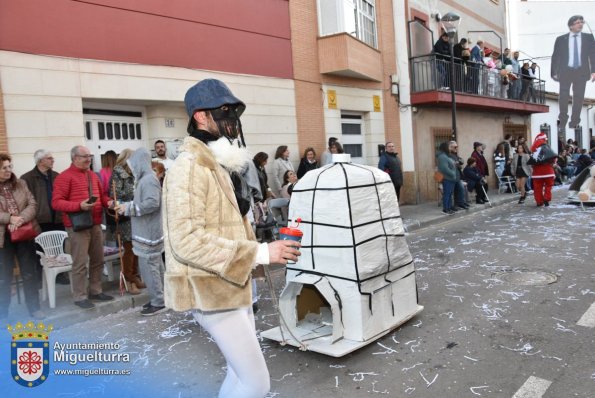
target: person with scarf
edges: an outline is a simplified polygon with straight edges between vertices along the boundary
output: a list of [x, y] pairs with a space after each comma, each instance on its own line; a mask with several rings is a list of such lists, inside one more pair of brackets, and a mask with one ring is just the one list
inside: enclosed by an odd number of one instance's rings
[[246, 148], [239, 118], [245, 109], [245, 104], [236, 97], [222, 81], [206, 78], [190, 88], [185, 95], [185, 104], [189, 119], [188, 132], [190, 136], [184, 139], [177, 158], [167, 174], [163, 186], [163, 217], [165, 248], [167, 268], [164, 283], [165, 306], [174, 310], [183, 312], [191, 310], [195, 319], [213, 338], [227, 361], [227, 374], [219, 392], [219, 397], [264, 397], [270, 389], [270, 377], [256, 334], [252, 304], [251, 271], [258, 264], [286, 264], [288, 260], [297, 261], [299, 242], [281, 240], [262, 244], [255, 241], [254, 233], [247, 216], [250, 206], [250, 190], [240, 174], [251, 160]]
[[11, 233], [15, 231], [27, 223], [32, 223], [32, 228], [38, 233], [42, 232], [36, 220], [37, 203], [33, 195], [29, 190], [25, 181], [17, 178], [13, 172], [12, 159], [8, 153], [0, 153], [0, 292], [0, 319], [7, 319], [11, 298], [11, 286], [16, 257], [19, 265], [21, 276], [24, 282], [25, 300], [30, 315], [35, 319], [45, 319], [45, 314], [40, 310], [39, 295], [38, 291], [41, 274], [36, 257], [34, 239], [15, 242], [11, 241]]
[[275, 158], [272, 165], [272, 187], [273, 191], [277, 197], [280, 197], [281, 191], [283, 184], [283, 177], [286, 171], [294, 171], [293, 165], [289, 159], [290, 152], [286, 144], [278, 147], [275, 154]]
[[[122, 272], [127, 283], [128, 291], [131, 295], [136, 295], [141, 293], [140, 289], [146, 288], [146, 284], [141, 280], [139, 272], [138, 257], [134, 254], [133, 249], [131, 226], [131, 219], [128, 217], [119, 217], [117, 225], [113, 216], [108, 212], [106, 218], [110, 231], [114, 234], [119, 233], [124, 252], [122, 256]], [[128, 202], [132, 201], [134, 197], [135, 179], [131, 170], [127, 162], [134, 152], [132, 149], [127, 148], [122, 151], [118, 157], [109, 182], [110, 189], [109, 192], [110, 196], [115, 194], [115, 198], [120, 203]]]
[[398, 156], [394, 142], [387, 142], [385, 145], [385, 152], [380, 156], [378, 166], [379, 169], [385, 171], [389, 176], [394, 186], [398, 203], [400, 196], [400, 190], [403, 184], [403, 179], [402, 166], [401, 161]]
[[297, 179], [301, 179], [307, 172], [318, 168], [318, 162], [316, 159], [316, 151], [311, 147], [307, 147], [304, 152], [304, 155], [300, 162], [297, 173]]

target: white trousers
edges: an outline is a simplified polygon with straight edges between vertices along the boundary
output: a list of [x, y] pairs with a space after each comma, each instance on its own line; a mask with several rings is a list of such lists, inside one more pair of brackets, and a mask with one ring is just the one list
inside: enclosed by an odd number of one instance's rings
[[251, 306], [230, 311], [213, 313], [193, 311], [193, 316], [197, 321], [212, 337], [225, 357], [227, 364], [227, 374], [219, 392], [219, 398], [262, 398], [270, 391], [270, 376], [256, 334], [254, 317]]

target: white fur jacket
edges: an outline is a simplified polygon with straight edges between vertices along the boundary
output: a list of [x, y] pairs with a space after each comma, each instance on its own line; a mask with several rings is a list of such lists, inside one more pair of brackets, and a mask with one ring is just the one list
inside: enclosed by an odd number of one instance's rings
[[186, 311], [190, 309], [199, 309], [205, 311], [225, 310], [251, 306], [252, 301], [250, 277], [258, 249], [250, 223], [240, 215], [229, 174], [220, 164], [225, 164], [227, 169], [238, 171], [244, 166], [246, 154], [241, 154], [242, 148], [233, 147], [224, 139], [207, 146], [196, 138], [186, 137], [174, 164], [168, 171], [163, 186], [163, 198], [162, 209], [166, 258], [166, 268], [164, 290], [166, 306], [177, 311]]

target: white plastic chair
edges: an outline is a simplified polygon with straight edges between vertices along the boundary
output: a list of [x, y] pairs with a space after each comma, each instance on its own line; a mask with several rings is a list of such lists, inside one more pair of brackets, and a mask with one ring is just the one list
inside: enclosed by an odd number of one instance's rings
[[[72, 259], [70, 255], [64, 253], [63, 244], [68, 235], [63, 231], [50, 231], [42, 233], [35, 238], [35, 242], [43, 249], [43, 252], [36, 251], [40, 258], [41, 265], [43, 266], [43, 279], [42, 296], [44, 300], [49, 298], [49, 308], [55, 308], [56, 294], [56, 276], [60, 273], [72, 271]], [[59, 264], [67, 264], [65, 265], [55, 265], [55, 259], [59, 256], [60, 260]], [[71, 289], [72, 291], [72, 282]]]
[[514, 177], [510, 176], [502, 176], [502, 170], [498, 169], [495, 172], [498, 182], [498, 193], [502, 193], [502, 191], [506, 192], [507, 188], [511, 193], [515, 193], [517, 191], [516, 188], [515, 183], [516, 181]]
[[[104, 246], [104, 268], [107, 273], [107, 277], [108, 281], [115, 281], [115, 268], [120, 265], [120, 259], [118, 251], [110, 254], [110, 250], [113, 249], [112, 247]], [[122, 253], [124, 253], [124, 248], [122, 248]]]

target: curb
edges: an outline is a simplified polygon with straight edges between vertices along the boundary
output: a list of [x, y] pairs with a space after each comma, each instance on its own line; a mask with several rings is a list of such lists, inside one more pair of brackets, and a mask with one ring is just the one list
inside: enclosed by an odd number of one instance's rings
[[47, 315], [43, 322], [47, 324], [49, 323], [53, 325], [54, 329], [58, 329], [70, 326], [86, 321], [113, 314], [125, 310], [136, 308], [140, 311], [143, 304], [149, 301], [149, 295], [145, 292], [133, 296], [126, 293], [121, 297], [119, 290], [108, 289], [104, 289], [104, 292], [114, 296], [114, 300], [106, 302], [95, 302], [95, 308], [87, 310], [80, 309], [74, 305], [71, 298], [69, 298], [70, 302], [66, 303], [63, 298], [61, 303], [58, 304], [55, 309], [41, 308]]
[[410, 217], [402, 214], [404, 229], [406, 233], [410, 233], [414, 231], [418, 231], [426, 228], [430, 226], [435, 225], [448, 220], [455, 220], [465, 216], [487, 210], [509, 203], [517, 201], [519, 197], [515, 194], [512, 193], [510, 197], [500, 197], [496, 200], [491, 200], [492, 206], [486, 205], [475, 205], [464, 211], [460, 211], [453, 215], [452, 216], [443, 214], [439, 211], [440, 206], [435, 206], [436, 215], [427, 216], [422, 220], [415, 218], [415, 214]]

